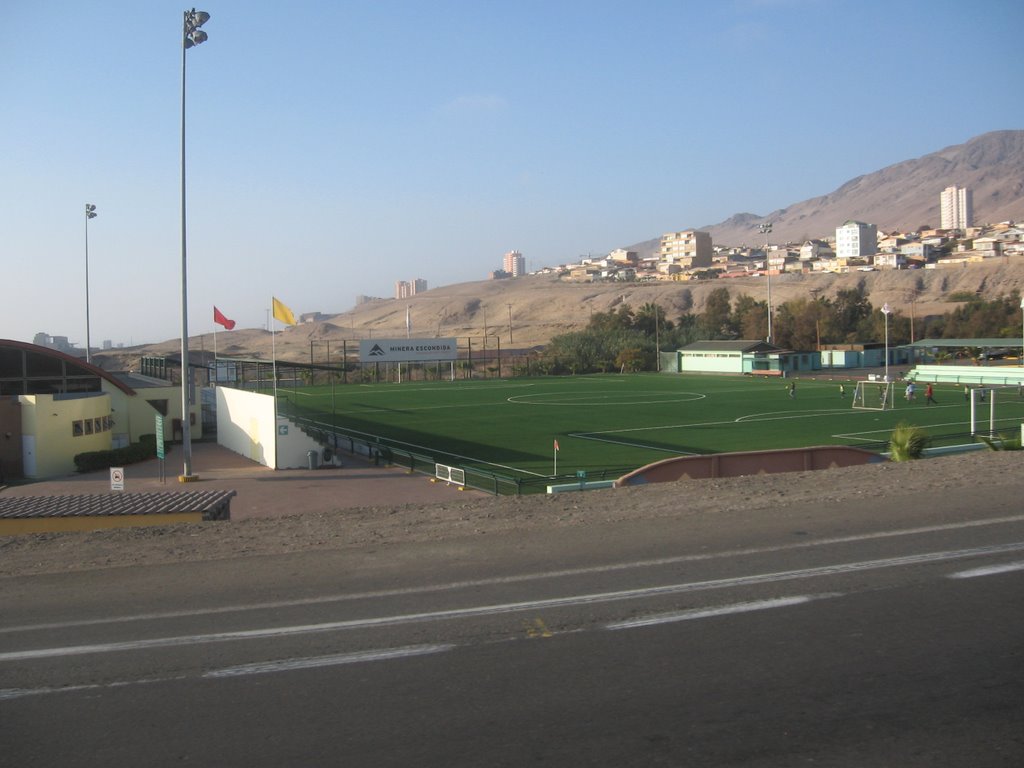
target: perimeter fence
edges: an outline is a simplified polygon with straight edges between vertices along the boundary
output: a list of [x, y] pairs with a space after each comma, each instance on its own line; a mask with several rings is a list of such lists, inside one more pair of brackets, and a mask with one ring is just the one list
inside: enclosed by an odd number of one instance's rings
[[378, 465], [390, 465], [404, 468], [408, 471], [435, 477], [439, 465], [460, 470], [462, 479], [460, 485], [496, 495], [522, 495], [546, 492], [549, 486], [608, 481], [616, 479], [637, 468], [631, 467], [607, 468], [587, 471], [584, 477], [580, 473], [540, 476], [494, 472], [480, 467], [463, 463], [460, 458], [440, 452], [432, 454], [410, 449], [407, 445], [389, 438], [359, 431], [341, 429], [333, 425], [300, 415], [283, 403], [281, 413], [286, 415], [313, 439], [333, 453], [346, 453], [364, 458]]

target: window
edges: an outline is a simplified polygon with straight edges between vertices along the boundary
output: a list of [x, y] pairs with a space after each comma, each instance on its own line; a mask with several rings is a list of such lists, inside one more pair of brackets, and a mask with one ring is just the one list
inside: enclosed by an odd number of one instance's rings
[[72, 429], [73, 437], [81, 436], [84, 434], [83, 427], [83, 423], [81, 420], [77, 420], [72, 423]]
[[85, 419], [83, 423], [84, 427], [84, 432], [87, 436], [93, 434], [93, 423], [92, 419]]

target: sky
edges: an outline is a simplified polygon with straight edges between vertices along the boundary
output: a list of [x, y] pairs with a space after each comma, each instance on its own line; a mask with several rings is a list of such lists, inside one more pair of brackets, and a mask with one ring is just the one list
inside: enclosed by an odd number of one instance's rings
[[[210, 0], [206, 42], [186, 52], [187, 303], [189, 335], [212, 332], [214, 305], [241, 327], [265, 328], [272, 295], [299, 313], [347, 311], [361, 294], [391, 298], [396, 280], [425, 279], [431, 288], [487, 278], [510, 249], [523, 253], [529, 270], [576, 261], [682, 229], [711, 225], [742, 211], [761, 215], [830, 191], [857, 176], [998, 130], [1024, 128], [1024, 105], [1018, 97], [1024, 66], [1018, 43], [1024, 8], [1019, 0], [523, 0], [512, 3], [466, 1]], [[0, 337], [31, 342], [37, 332], [63, 336], [85, 346], [87, 273], [91, 343], [140, 344], [180, 338], [182, 303], [182, 5], [164, 0], [35, 0], [8, 4], [0, 32]], [[86, 225], [85, 203], [95, 204], [97, 216]]]

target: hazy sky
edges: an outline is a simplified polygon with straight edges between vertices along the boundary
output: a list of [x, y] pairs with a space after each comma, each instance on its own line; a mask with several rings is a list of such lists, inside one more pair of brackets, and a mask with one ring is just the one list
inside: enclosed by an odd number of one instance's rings
[[[738, 212], [765, 213], [832, 190], [855, 176], [957, 144], [991, 130], [1022, 128], [1024, 3], [1019, 0], [558, 0], [306, 1], [216, 0], [207, 4], [209, 41], [187, 53], [189, 333], [211, 332], [213, 304], [243, 327], [263, 327], [273, 294], [298, 313], [345, 311], [359, 294], [391, 297], [395, 280], [423, 278], [433, 287], [486, 278], [509, 249], [522, 251], [530, 269], [574, 260], [685, 228], [714, 224]], [[32, 1], [6, 3], [0, 35], [0, 286], [0, 337], [29, 341], [37, 331], [85, 342], [85, 203], [98, 206], [88, 230], [91, 342], [155, 342], [181, 335], [180, 146], [182, 4], [165, 0]]]

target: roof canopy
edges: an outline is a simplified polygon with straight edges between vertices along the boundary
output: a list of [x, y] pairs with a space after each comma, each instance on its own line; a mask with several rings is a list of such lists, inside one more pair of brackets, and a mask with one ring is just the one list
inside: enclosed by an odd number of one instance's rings
[[759, 340], [710, 340], [694, 342], [684, 347], [679, 351], [711, 351], [748, 353], [761, 352], [780, 352], [785, 350], [767, 342]]
[[946, 339], [924, 339], [905, 346], [920, 348], [961, 348], [965, 347], [984, 348], [1002, 348], [1009, 347], [1014, 348], [1024, 346], [1024, 339], [1013, 337], [1007, 338], [976, 338]]

